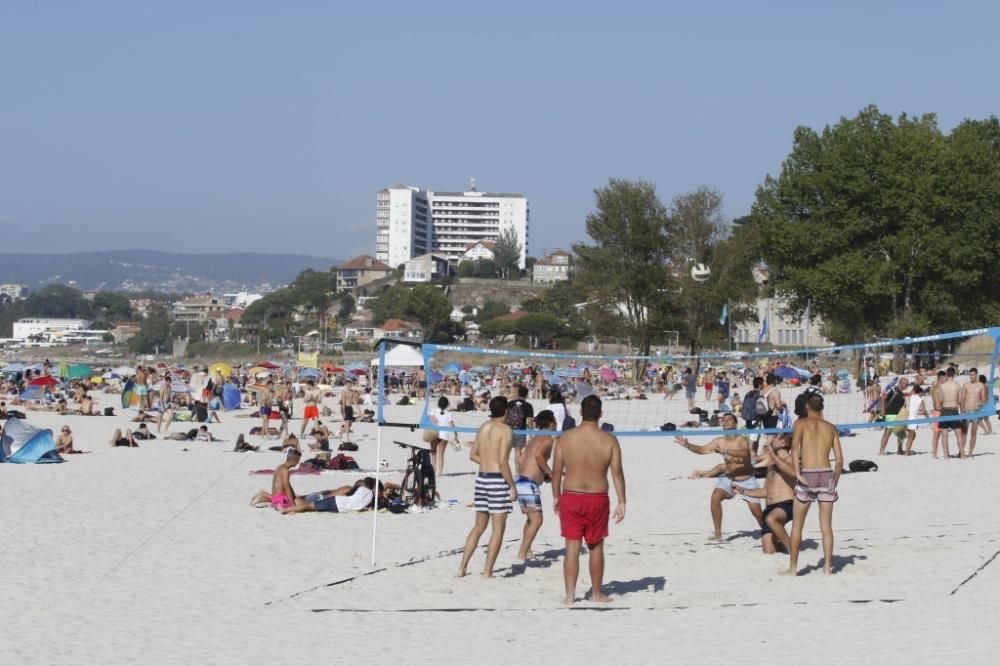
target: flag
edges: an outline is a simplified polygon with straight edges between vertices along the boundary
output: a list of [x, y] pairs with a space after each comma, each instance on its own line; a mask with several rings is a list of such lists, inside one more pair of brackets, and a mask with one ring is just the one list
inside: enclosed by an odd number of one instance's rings
[[719, 321], [720, 326], [725, 326], [728, 320], [728, 304], [724, 304], [722, 310]]
[[760, 343], [769, 337], [768, 320], [766, 316], [765, 316], [760, 329], [758, 337], [758, 343]]
[[315, 369], [318, 368], [318, 352], [309, 353], [305, 352], [301, 352], [298, 354], [297, 363], [298, 367], [303, 368], [311, 368]]
[[805, 310], [802, 319], [800, 323], [800, 330], [808, 330], [810, 326], [811, 314], [811, 301], [809, 301]]

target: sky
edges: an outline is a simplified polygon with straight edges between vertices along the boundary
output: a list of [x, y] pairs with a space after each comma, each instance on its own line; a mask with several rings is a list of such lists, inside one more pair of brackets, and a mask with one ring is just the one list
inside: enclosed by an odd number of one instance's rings
[[685, 3], [641, 2], [365, 2], [242, 0], [148, 2], [1, 0], [0, 5], [0, 233], [2, 251], [51, 252], [138, 248], [200, 252], [298, 252], [339, 259], [374, 252], [376, 191], [400, 182], [440, 190], [463, 190], [474, 176], [483, 191], [519, 192], [529, 198], [532, 256], [586, 239], [584, 220], [594, 207], [594, 190], [614, 178], [650, 180], [664, 202], [703, 185], [721, 192], [727, 218], [746, 214], [765, 175], [779, 173], [797, 125], [824, 128], [872, 103], [891, 115], [936, 113], [945, 132], [962, 120], [1000, 114], [999, 6], [989, 2]]

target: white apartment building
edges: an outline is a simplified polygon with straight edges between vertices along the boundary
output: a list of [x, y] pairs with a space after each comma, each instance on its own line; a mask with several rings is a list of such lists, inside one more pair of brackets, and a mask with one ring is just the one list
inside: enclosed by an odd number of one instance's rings
[[524, 269], [528, 250], [529, 208], [527, 198], [520, 194], [479, 192], [473, 180], [468, 190], [461, 192], [439, 192], [404, 186], [394, 186], [381, 190], [378, 195], [376, 222], [377, 230], [376, 257], [394, 267], [414, 257], [431, 252], [443, 255], [453, 262], [459, 262], [470, 245], [485, 241], [496, 242], [504, 231], [512, 228], [521, 246], [519, 267]]
[[13, 323], [13, 340], [26, 340], [34, 337], [38, 337], [48, 341], [56, 337], [61, 337], [65, 334], [88, 329], [89, 321], [81, 319], [59, 318], [23, 318]]
[[376, 246], [376, 258], [394, 269], [413, 257], [427, 253], [432, 249], [433, 231], [431, 224], [431, 213], [427, 193], [419, 188], [401, 185], [395, 185], [379, 190], [377, 197], [376, 225], [377, 229]]

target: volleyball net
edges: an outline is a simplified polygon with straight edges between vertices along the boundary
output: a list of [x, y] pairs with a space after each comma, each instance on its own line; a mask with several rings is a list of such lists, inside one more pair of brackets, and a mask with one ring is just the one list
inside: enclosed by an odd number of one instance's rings
[[[513, 400], [523, 393], [530, 409], [518, 408], [526, 420], [514, 431], [521, 436], [542, 433], [523, 412], [536, 415], [548, 409], [561, 421], [563, 412], [579, 424], [581, 399], [594, 394], [602, 400], [602, 427], [624, 437], [723, 434], [720, 419], [727, 411], [737, 415], [740, 428], [747, 426], [743, 417], [753, 410], [746, 394], [756, 390], [771, 406], [780, 402], [785, 408], [756, 419], [756, 427], [764, 433], [790, 432], [796, 398], [810, 383], [824, 395], [824, 418], [844, 431], [887, 426], [885, 412], [896, 427], [918, 426], [953, 420], [976, 420], [996, 413], [995, 381], [1000, 352], [1000, 326], [909, 338], [815, 348], [787, 348], [761, 352], [725, 351], [695, 355], [665, 354], [644, 356], [564, 353], [425, 344], [421, 348], [426, 386], [414, 388], [420, 428], [467, 437], [489, 419], [489, 401], [498, 395]], [[931, 393], [941, 371], [956, 385], [943, 391], [961, 403], [958, 414], [936, 412]], [[382, 377], [396, 371], [388, 364]], [[755, 390], [755, 379], [764, 385]]]

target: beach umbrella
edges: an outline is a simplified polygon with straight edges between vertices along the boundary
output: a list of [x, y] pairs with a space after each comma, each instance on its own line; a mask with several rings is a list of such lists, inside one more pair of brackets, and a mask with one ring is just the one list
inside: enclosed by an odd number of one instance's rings
[[43, 386], [32, 386], [28, 385], [18, 396], [23, 400], [30, 400], [41, 399], [43, 396]]
[[104, 379], [99, 375], [96, 375], [91, 377], [89, 381], [94, 384], [104, 383]]
[[462, 371], [462, 367], [457, 362], [453, 362], [444, 366], [442, 370], [443, 374], [453, 374], [457, 375]]
[[222, 376], [228, 378], [232, 373], [232, 368], [229, 364], [221, 362], [217, 362], [209, 366], [209, 370], [213, 375], [217, 370], [221, 372]]
[[344, 368], [336, 365], [332, 365], [327, 368], [327, 371], [336, 374], [344, 374], [347, 370]]
[[790, 380], [799, 378], [799, 372], [794, 367], [788, 366], [780, 366], [774, 369], [773, 374], [784, 379]]
[[256, 366], [248, 370], [248, 375], [253, 377], [260, 376], [270, 376], [270, 371], [262, 366]]
[[432, 383], [440, 382], [443, 378], [443, 374], [439, 372], [431, 372], [428, 376], [428, 380]]
[[49, 386], [58, 385], [60, 382], [56, 378], [49, 376], [43, 376], [32, 379], [29, 383], [30, 386]]
[[351, 370], [350, 374], [354, 376], [359, 376], [366, 375], [367, 373], [364, 369], [360, 368], [356, 368], [352, 370]]
[[77, 379], [89, 376], [93, 374], [93, 370], [91, 366], [84, 364], [77, 364], [69, 367], [66, 375], [65, 376], [70, 379]]
[[117, 367], [112, 371], [122, 377], [129, 377], [135, 375], [135, 369], [128, 366], [122, 366]]
[[183, 382], [171, 382], [171, 392], [175, 394], [182, 393], [190, 393], [194, 390], [187, 384]]
[[281, 369], [279, 365], [269, 361], [266, 361], [259, 364], [259, 366], [270, 370]]
[[611, 368], [607, 367], [603, 367], [598, 370], [601, 377], [604, 381], [613, 381], [617, 378], [617, 374], [615, 370]]
[[313, 368], [304, 368], [299, 371], [299, 377], [313, 378], [320, 376], [320, 372]]
[[115, 372], [105, 372], [102, 376], [103, 379], [120, 379], [121, 375]]

